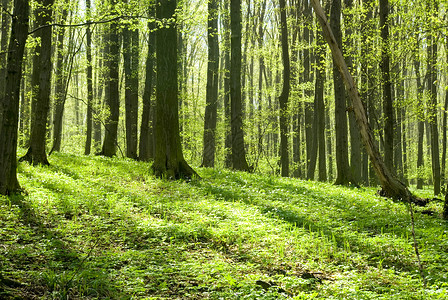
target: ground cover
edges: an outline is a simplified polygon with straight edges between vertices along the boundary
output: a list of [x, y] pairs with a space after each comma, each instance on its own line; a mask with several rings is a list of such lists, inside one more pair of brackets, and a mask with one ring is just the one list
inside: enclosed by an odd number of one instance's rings
[[[221, 170], [197, 169], [203, 180], [174, 182], [153, 178], [148, 164], [129, 160], [79, 156], [67, 154], [52, 154], [50, 167], [34, 167], [24, 163], [19, 165], [19, 179], [26, 192], [21, 196], [0, 197], [0, 273], [3, 278], [0, 287], [0, 298], [11, 299], [305, 299], [448, 299], [448, 224], [440, 218], [442, 204], [436, 201], [423, 208], [415, 208], [415, 228], [427, 282], [426, 288], [420, 278], [411, 232], [411, 223], [407, 206], [375, 195], [375, 189], [338, 187], [330, 184]], [[429, 209], [435, 213], [429, 216], [424, 212]]]

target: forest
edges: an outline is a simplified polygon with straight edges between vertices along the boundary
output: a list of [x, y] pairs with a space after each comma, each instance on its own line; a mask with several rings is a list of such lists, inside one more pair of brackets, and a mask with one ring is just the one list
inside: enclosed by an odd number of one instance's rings
[[439, 0], [111, 0], [1, 0], [0, 55], [0, 299], [448, 299], [448, 193], [447, 164], [448, 57], [448, 2]]

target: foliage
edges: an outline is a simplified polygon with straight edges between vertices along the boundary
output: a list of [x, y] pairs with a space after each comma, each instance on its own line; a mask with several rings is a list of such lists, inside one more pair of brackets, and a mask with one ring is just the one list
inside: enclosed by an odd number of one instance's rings
[[210, 169], [197, 169], [204, 180], [188, 182], [170, 182], [154, 178], [150, 173], [150, 165], [129, 160], [79, 156], [56, 153], [51, 156], [51, 167], [33, 167], [25, 163], [19, 166], [19, 179], [27, 194], [0, 198], [0, 273], [6, 280], [0, 286], [0, 298], [83, 299], [280, 299], [289, 297], [295, 299], [431, 299], [448, 297], [448, 250], [446, 223], [440, 219], [441, 203], [432, 202], [429, 208], [436, 212], [434, 216], [422, 215], [420, 207], [415, 214], [417, 237], [429, 286], [425, 289], [419, 276], [410, 233], [410, 219], [406, 206], [377, 196], [373, 189], [342, 188], [328, 184]]

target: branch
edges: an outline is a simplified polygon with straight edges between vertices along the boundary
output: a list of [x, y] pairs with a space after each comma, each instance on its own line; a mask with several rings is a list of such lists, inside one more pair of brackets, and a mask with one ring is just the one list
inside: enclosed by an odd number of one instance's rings
[[67, 24], [55, 23], [43, 25], [36, 28], [29, 32], [28, 35], [34, 34], [35, 32], [45, 28], [52, 27], [79, 27], [97, 24], [103, 24], [112, 22], [117, 21], [121, 19], [136, 19], [143, 18], [154, 21], [158, 20], [152, 17], [141, 16], [125, 15], [121, 15], [110, 19], [97, 21], [88, 21], [83, 23], [73, 24]]

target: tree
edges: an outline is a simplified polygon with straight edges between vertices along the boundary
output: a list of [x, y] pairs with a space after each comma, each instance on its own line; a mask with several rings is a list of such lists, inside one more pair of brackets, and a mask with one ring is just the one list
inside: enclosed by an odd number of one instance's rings
[[[92, 134], [92, 129], [93, 121], [92, 123], [93, 95], [93, 89], [92, 54], [92, 50], [91, 29], [89, 24], [86, 29], [86, 44], [87, 74], [87, 110], [86, 121], [87, 125], [86, 132], [86, 140], [84, 154], [89, 155], [91, 150]], [[91, 0], [86, 0], [86, 7], [87, 21], [90, 21], [91, 9]]]
[[390, 72], [389, 25], [389, 0], [380, 0], [379, 3], [380, 19], [381, 37], [382, 41], [381, 46], [381, 60], [380, 64], [382, 80], [383, 94], [383, 105], [384, 127], [384, 161], [389, 170], [393, 171], [394, 169], [393, 159], [394, 139], [394, 117], [393, 110], [392, 87], [390, 76]]
[[288, 34], [286, 12], [285, 4], [285, 0], [279, 0], [280, 6], [280, 16], [281, 38], [282, 55], [283, 65], [283, 86], [281, 94], [279, 98], [280, 110], [280, 131], [281, 139], [280, 143], [281, 169], [281, 174], [284, 178], [289, 176], [289, 163], [288, 130], [289, 126], [288, 107], [288, 103], [290, 87], [290, 62], [289, 57]]
[[218, 89], [219, 54], [218, 33], [218, 0], [208, 0], [208, 62], [207, 75], [206, 100], [203, 145], [203, 151], [202, 166], [207, 167], [214, 167], [215, 159], [215, 155], [216, 141], [215, 141], [217, 117]]
[[345, 62], [344, 58], [331, 29], [327, 21], [326, 16], [318, 0], [312, 0], [312, 4], [316, 14], [324, 36], [332, 52], [333, 60], [337, 67], [343, 79], [345, 85], [349, 94], [357, 122], [365, 148], [368, 153], [373, 166], [379, 179], [385, 196], [405, 201], [411, 201], [414, 196], [410, 192], [404, 184], [394, 177], [385, 164], [374, 141], [372, 133], [370, 129], [363, 103], [360, 98], [357, 88]]
[[2, 97], [4, 92], [5, 83], [4, 81], [6, 77], [6, 55], [3, 55], [3, 53], [6, 53], [8, 49], [8, 38], [10, 26], [10, 18], [9, 13], [11, 0], [2, 0], [1, 6], [1, 10], [2, 10], [0, 14], [1, 18], [1, 24], [2, 26], [0, 44], [0, 59], [0, 97]]
[[231, 106], [231, 126], [232, 148], [232, 162], [234, 170], [249, 171], [249, 167], [246, 160], [245, 154], [243, 125], [242, 120], [241, 80], [241, 17], [241, 0], [231, 0], [230, 4], [231, 48], [230, 84]]
[[[154, 158], [154, 150], [153, 127], [152, 121], [153, 111], [151, 98], [154, 88], [153, 83], [155, 75], [154, 64], [155, 56], [155, 33], [153, 32], [155, 28], [155, 23], [150, 21], [148, 24], [149, 33], [148, 42], [148, 51], [146, 61], [145, 71], [146, 75], [145, 80], [145, 86], [143, 96], [143, 100], [142, 117], [140, 130], [139, 153], [139, 160], [144, 161], [148, 161]], [[150, 17], [153, 17], [153, 10], [151, 7], [150, 12]]]
[[[108, 114], [105, 123], [105, 135], [101, 152], [98, 154], [110, 157], [116, 155], [117, 145], [118, 126], [119, 116], [119, 44], [118, 25], [116, 21], [110, 23], [109, 31], [107, 35], [106, 47], [108, 71], [108, 77], [106, 80], [106, 99], [105, 103], [109, 113]], [[117, 4], [117, 0], [112, 0], [112, 8]]]
[[[440, 167], [439, 144], [438, 123], [437, 112], [438, 114], [437, 87], [437, 70], [436, 72], [437, 64], [437, 38], [435, 32], [429, 32], [429, 43], [427, 49], [428, 72], [427, 81], [427, 86], [429, 94], [429, 100], [428, 107], [431, 148], [431, 156], [433, 181], [434, 195], [440, 194], [440, 189], [441, 185], [440, 178]], [[429, 11], [436, 19], [438, 12], [438, 5], [437, 0], [429, 1]]]
[[29, 19], [29, 2], [26, 0], [15, 0], [7, 58], [4, 95], [0, 96], [0, 190], [0, 194], [5, 195], [11, 194], [20, 191], [20, 186], [17, 177], [17, 162], [16, 158], [18, 129], [19, 108], [20, 86], [22, 71], [22, 63], [26, 40], [28, 35]]
[[[66, 94], [68, 82], [67, 75], [65, 71], [64, 60], [64, 43], [65, 27], [57, 28], [56, 61], [54, 75], [56, 77], [55, 82], [54, 107], [53, 118], [53, 143], [51, 151], [50, 149], [50, 154], [54, 151], [60, 151], [61, 147], [62, 135], [62, 128], [63, 116], [66, 98]], [[66, 19], [68, 14], [68, 10], [66, 7], [62, 7], [61, 20], [62, 24]], [[74, 53], [70, 60], [70, 64], [69, 68], [71, 68], [73, 61]], [[73, 39], [69, 42], [73, 44]]]
[[35, 55], [36, 58], [33, 62], [33, 85], [32, 112], [31, 127], [30, 144], [27, 153], [18, 161], [26, 161], [35, 165], [40, 164], [45, 165], [49, 165], [46, 152], [46, 129], [47, 121], [50, 105], [51, 81], [52, 67], [51, 53], [52, 35], [52, 26], [46, 26], [52, 21], [53, 7], [54, 0], [41, 0], [35, 11], [36, 25], [43, 26], [35, 31], [36, 37], [40, 39], [40, 44], [36, 46]]
[[[348, 158], [348, 140], [347, 117], [347, 113], [345, 91], [342, 76], [338, 71], [337, 64], [333, 56], [334, 65], [333, 68], [333, 80], [335, 100], [335, 121], [336, 143], [336, 154], [337, 176], [335, 183], [336, 184], [346, 185], [355, 183], [354, 179], [351, 175]], [[333, 0], [331, 8], [330, 19], [331, 17], [331, 28], [334, 34], [335, 40], [339, 48], [342, 44], [341, 20], [341, 0]]]
[[126, 127], [126, 157], [133, 159], [137, 159], [138, 124], [138, 87], [139, 81], [138, 77], [139, 61], [139, 29], [129, 29], [130, 24], [125, 26], [122, 32], [123, 46], [123, 55], [125, 79], [125, 111], [126, 117], [125, 121]]
[[178, 102], [177, 61], [177, 36], [175, 22], [170, 20], [175, 19], [176, 4], [176, 0], [157, 0], [156, 18], [162, 21], [164, 26], [157, 29], [156, 36], [157, 77], [156, 92], [156, 107], [155, 126], [154, 130], [155, 136], [155, 159], [152, 167], [155, 175], [161, 177], [165, 177], [170, 179], [189, 178], [197, 175], [184, 159], [180, 140], [179, 125]]

